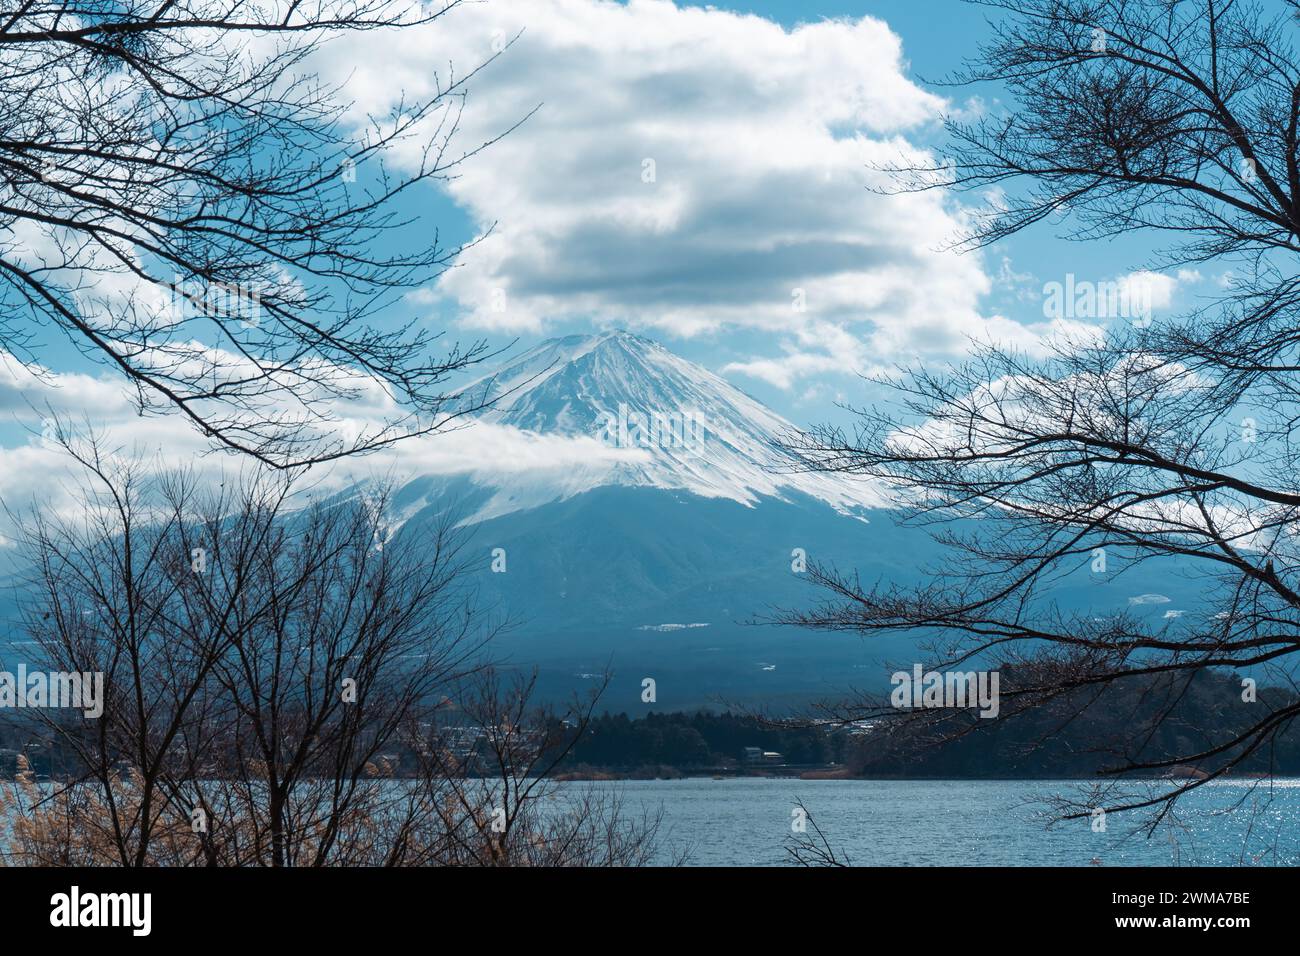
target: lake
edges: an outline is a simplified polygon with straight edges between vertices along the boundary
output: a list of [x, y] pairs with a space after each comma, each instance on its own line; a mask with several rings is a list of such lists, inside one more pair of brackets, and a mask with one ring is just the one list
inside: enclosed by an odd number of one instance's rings
[[1300, 862], [1300, 780], [1214, 782], [1185, 795], [1178, 803], [1175, 823], [1148, 839], [1122, 814], [1109, 814], [1104, 832], [1095, 832], [1089, 819], [1066, 821], [1047, 829], [1043, 799], [1054, 794], [1078, 794], [1081, 781], [891, 781], [730, 778], [567, 784], [561, 786], [607, 788], [621, 792], [627, 811], [662, 808], [665, 843], [691, 848], [691, 865], [785, 865], [791, 861], [782, 846], [791, 833], [795, 800], [800, 799], [837, 851], [856, 865], [1012, 865], [1079, 866], [1098, 859], [1103, 866], [1180, 865], [1295, 865]]

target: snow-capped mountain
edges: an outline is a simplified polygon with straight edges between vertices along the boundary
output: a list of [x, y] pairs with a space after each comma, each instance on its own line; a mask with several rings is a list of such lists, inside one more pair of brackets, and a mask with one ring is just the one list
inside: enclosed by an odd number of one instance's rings
[[[543, 692], [563, 697], [609, 667], [616, 676], [605, 704], [615, 711], [643, 709], [642, 680], [656, 679], [659, 708], [694, 707], [718, 697], [774, 703], [831, 696], [848, 686], [886, 688], [891, 663], [920, 660], [911, 634], [862, 642], [852, 634], [812, 633], [758, 622], [782, 608], [804, 608], [826, 596], [808, 584], [806, 569], [815, 563], [857, 573], [862, 582], [922, 583], [940, 551], [926, 529], [900, 522], [876, 486], [842, 476], [800, 474], [778, 444], [795, 426], [719, 376], [636, 334], [610, 332], [554, 339], [538, 345], [465, 390], [466, 401], [494, 400], [479, 422], [578, 448], [563, 464], [504, 468], [492, 461], [454, 476], [430, 475], [409, 482], [396, 501], [408, 519], [400, 533], [419, 535], [423, 522], [451, 512], [470, 535], [475, 587], [486, 604], [513, 620], [517, 626], [493, 645], [495, 653], [523, 667], [538, 667]], [[1065, 606], [1128, 608], [1132, 594], [1166, 592], [1177, 584], [1141, 568], [1105, 594], [1086, 566], [1059, 587]]]
[[476, 516], [479, 521], [609, 485], [680, 490], [706, 498], [729, 499], [751, 507], [766, 497], [787, 502], [793, 496], [810, 496], [846, 514], [884, 505], [883, 497], [867, 484], [798, 470], [777, 443], [796, 429], [794, 425], [719, 376], [676, 355], [654, 341], [625, 331], [551, 339], [525, 352], [502, 369], [464, 389], [468, 402], [492, 401], [491, 407], [477, 416], [480, 420], [545, 435], [596, 439], [609, 453], [586, 468], [567, 469], [562, 475], [510, 476], [497, 482], [489, 472], [476, 474], [475, 483], [498, 491]]

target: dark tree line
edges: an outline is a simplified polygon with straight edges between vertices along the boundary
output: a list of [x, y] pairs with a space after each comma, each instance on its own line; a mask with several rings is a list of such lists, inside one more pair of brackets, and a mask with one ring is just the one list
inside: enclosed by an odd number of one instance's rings
[[819, 764], [837, 760], [843, 743], [818, 727], [786, 727], [744, 714], [702, 712], [692, 713], [670, 712], [632, 719], [626, 714], [603, 714], [591, 720], [570, 754], [569, 763], [606, 768], [634, 768], [657, 765], [679, 768], [718, 767], [736, 764], [742, 760], [747, 746], [781, 753], [786, 763]]
[[[1176, 763], [1182, 755], [1210, 750], [1233, 740], [1250, 726], [1251, 714], [1240, 706], [1241, 681], [1236, 674], [1201, 669], [1190, 676], [1160, 673], [1106, 685], [1100, 692], [1088, 687], [1074, 688], [1017, 715], [1016, 719], [984, 721], [973, 711], [939, 711], [928, 719], [897, 720], [884, 702], [870, 732], [852, 737], [845, 751], [845, 763], [854, 776], [904, 778], [1092, 779], [1115, 765], [1117, 753], [1139, 766], [1130, 779], [1153, 777], [1141, 764], [1160, 764], [1171, 780], [1194, 779], [1208, 767]], [[1289, 728], [1232, 769], [1239, 778], [1300, 775], [1300, 730]], [[1004, 690], [1015, 692], [1020, 685], [1034, 687], [1046, 680], [1039, 667], [1023, 665], [1003, 672]], [[1258, 689], [1260, 706], [1274, 709], [1295, 704], [1296, 694], [1289, 688], [1273, 687]]]

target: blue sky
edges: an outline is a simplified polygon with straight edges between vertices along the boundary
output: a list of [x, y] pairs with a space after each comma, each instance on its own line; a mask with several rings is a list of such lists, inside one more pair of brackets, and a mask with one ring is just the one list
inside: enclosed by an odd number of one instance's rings
[[[1072, 274], [1089, 281], [1120, 280], [1147, 266], [1154, 240], [1141, 234], [1101, 245], [1065, 242], [1047, 225], [976, 255], [946, 251], [967, 205], [989, 200], [981, 196], [880, 197], [870, 192], [872, 166], [902, 157], [925, 158], [942, 140], [940, 116], [993, 114], [1008, 107], [1000, 90], [933, 87], [991, 34], [988, 9], [951, 0], [720, 3], [706, 8], [656, 0], [496, 0], [459, 9], [425, 29], [347, 38], [329, 44], [313, 65], [354, 99], [353, 120], [382, 113], [402, 96], [429, 96], [450, 65], [463, 74], [517, 33], [519, 40], [473, 80], [457, 143], [468, 151], [537, 109], [523, 127], [469, 160], [443, 189], [427, 188], [413, 200], [414, 230], [390, 237], [393, 244], [427, 240], [435, 228], [446, 241], [461, 242], [493, 226], [492, 234], [442, 278], [394, 305], [385, 321], [415, 318], [456, 338], [524, 349], [552, 336], [622, 327], [633, 329], [720, 373], [800, 425], [846, 418], [835, 403], [864, 404], [873, 397], [857, 373], [958, 358], [972, 335], [1036, 349], [1057, 329], [1043, 314], [1043, 284]], [[60, 376], [64, 405], [103, 413], [116, 381], [78, 356], [69, 343], [52, 341], [41, 359]], [[1154, 277], [1156, 309], [1184, 307], [1219, 278], [1207, 271]], [[35, 391], [9, 383], [0, 406], [14, 421]], [[32, 439], [13, 423], [0, 425], [0, 444], [12, 448]]]

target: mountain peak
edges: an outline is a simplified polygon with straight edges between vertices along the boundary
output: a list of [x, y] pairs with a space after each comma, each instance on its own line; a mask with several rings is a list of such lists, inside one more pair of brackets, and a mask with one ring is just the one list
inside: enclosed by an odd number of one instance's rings
[[[706, 497], [724, 497], [752, 506], [764, 497], [783, 497], [790, 491], [808, 494], [841, 508], [877, 504], [879, 498], [861, 484], [837, 476], [800, 474], [780, 442], [796, 430], [792, 423], [713, 372], [679, 356], [656, 341], [630, 331], [620, 329], [549, 339], [526, 351], [466, 391], [476, 399], [494, 402], [478, 419], [543, 435], [596, 439], [615, 452], [589, 481], [595, 485], [648, 486], [681, 490]], [[566, 476], [565, 494], [573, 493], [573, 475]]]
[[746, 415], [759, 414], [767, 439], [776, 437], [771, 428], [784, 431], [794, 427], [709, 370], [684, 359], [650, 338], [620, 328], [591, 334], [576, 334], [544, 340], [469, 388], [475, 398], [491, 400], [495, 404], [481, 418], [543, 433], [599, 435], [608, 416], [617, 416], [620, 407], [647, 415], [665, 415], [742, 404]]
[[634, 332], [622, 328], [608, 330], [597, 333], [589, 333], [584, 337], [593, 338], [599, 343], [628, 343], [643, 347], [664, 348], [659, 342]]
[[577, 333], [547, 340], [525, 352], [512, 364], [516, 365], [526, 362], [534, 355], [540, 356], [544, 355], [560, 362], [574, 361], [594, 352], [625, 351], [631, 354], [644, 354], [667, 351], [661, 343], [639, 334], [623, 329], [615, 329], [594, 333]]

